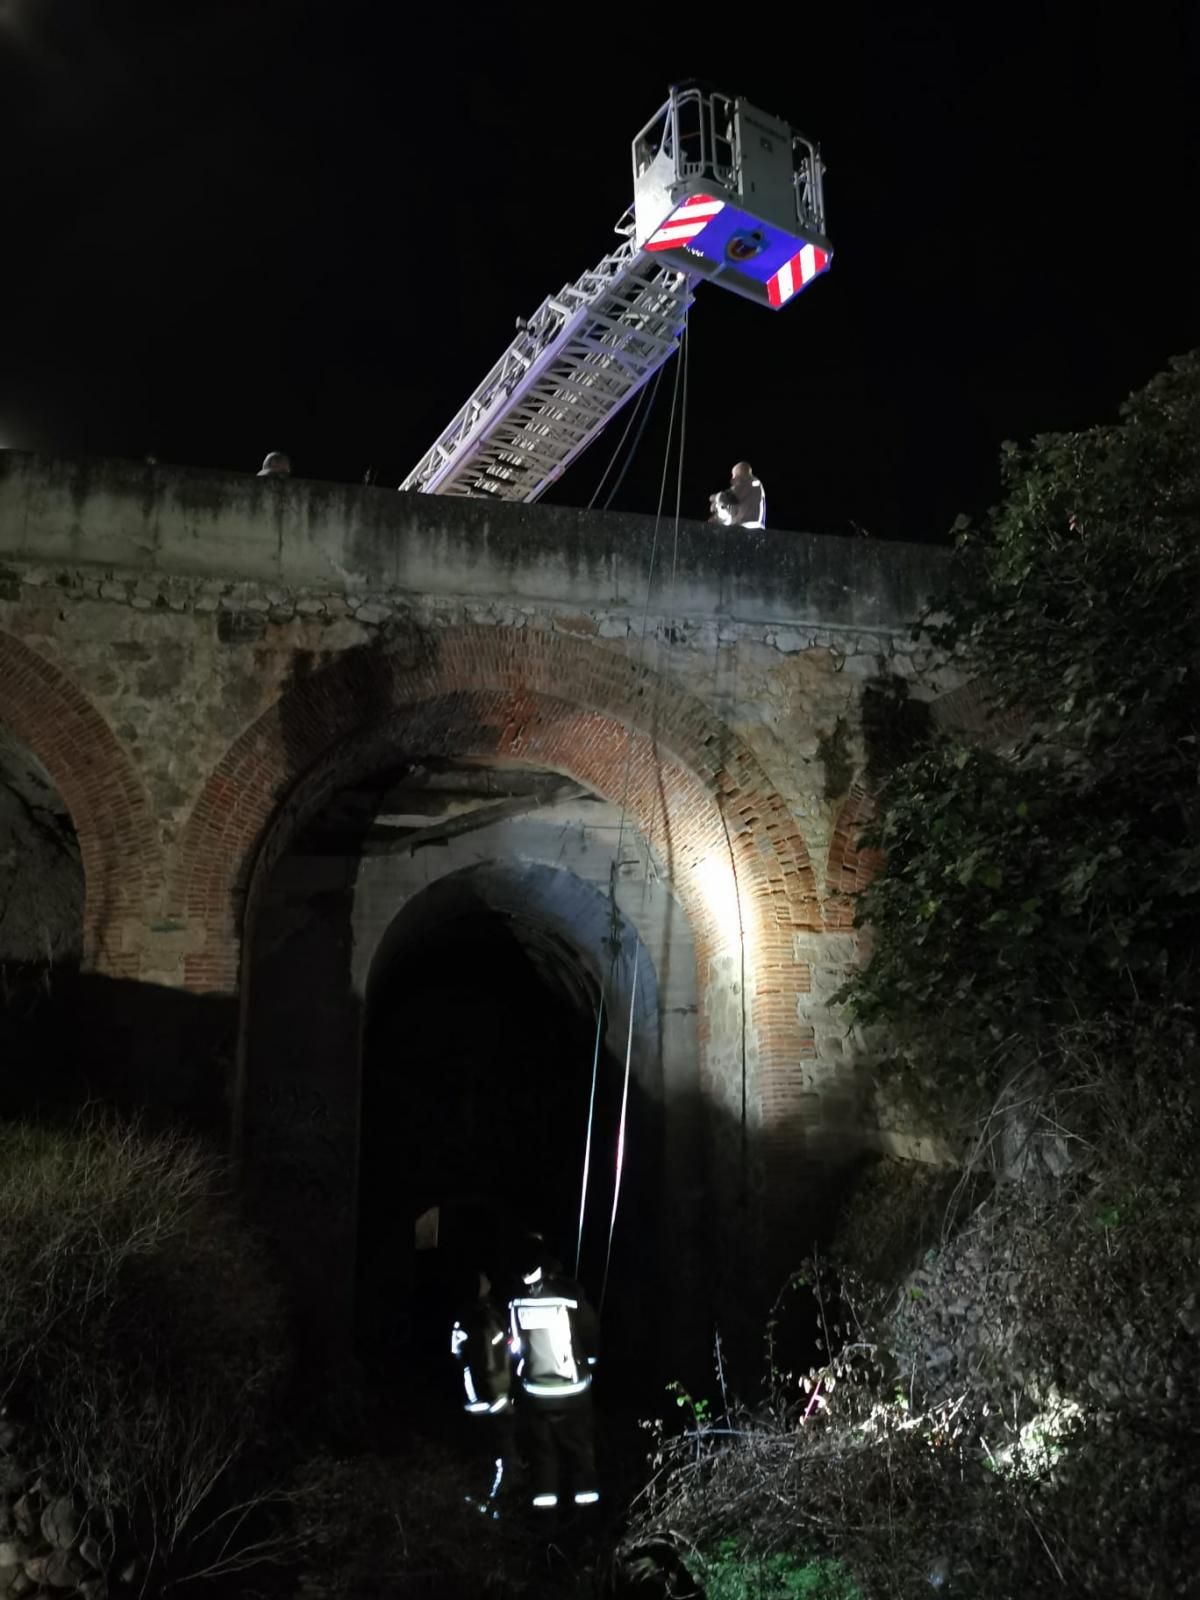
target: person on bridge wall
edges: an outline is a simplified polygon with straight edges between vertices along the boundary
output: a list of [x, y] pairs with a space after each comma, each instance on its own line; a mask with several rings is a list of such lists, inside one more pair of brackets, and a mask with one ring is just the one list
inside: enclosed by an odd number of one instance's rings
[[751, 529], [765, 529], [766, 509], [765, 491], [761, 481], [755, 476], [749, 462], [741, 461], [732, 468], [730, 487], [710, 496], [710, 521], [727, 526], [739, 526]]
[[513, 1380], [507, 1330], [501, 1311], [491, 1298], [491, 1283], [481, 1269], [473, 1274], [475, 1295], [464, 1308], [451, 1333], [451, 1355], [460, 1363], [464, 1392], [464, 1411], [477, 1419], [490, 1485], [484, 1497], [466, 1496], [483, 1512], [497, 1517], [499, 1496], [513, 1453]]
[[527, 1437], [533, 1507], [550, 1512], [560, 1504], [560, 1476], [565, 1476], [575, 1506], [593, 1506], [599, 1500], [595, 1459], [591, 1383], [599, 1351], [599, 1322], [580, 1285], [561, 1274], [561, 1265], [551, 1254], [541, 1234], [528, 1237], [519, 1263], [522, 1286], [510, 1303], [511, 1340]]

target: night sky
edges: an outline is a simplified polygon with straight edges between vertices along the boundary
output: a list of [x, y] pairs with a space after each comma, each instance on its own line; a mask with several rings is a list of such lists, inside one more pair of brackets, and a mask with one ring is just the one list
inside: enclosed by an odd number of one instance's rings
[[[399, 0], [153, 0], [0, 0], [0, 309], [0, 445], [254, 471], [269, 447], [289, 450], [299, 476], [397, 484], [512, 338], [514, 320], [600, 258], [631, 195], [629, 142], [676, 81], [695, 76], [743, 95], [821, 142], [834, 270], [779, 315], [703, 286], [692, 314], [683, 510], [699, 517], [735, 459], [748, 456], [767, 484], [772, 525], [846, 534], [853, 521], [877, 537], [942, 538], [954, 516], [994, 498], [999, 441], [1112, 418], [1123, 395], [1200, 338], [1199, 164], [1200, 6], [1181, 4], [912, 5], [713, 6], [703, 24], [686, 5], [414, 6]], [[672, 368], [616, 506], [652, 511], [662, 468]], [[613, 425], [553, 495], [585, 505], [623, 425]]]

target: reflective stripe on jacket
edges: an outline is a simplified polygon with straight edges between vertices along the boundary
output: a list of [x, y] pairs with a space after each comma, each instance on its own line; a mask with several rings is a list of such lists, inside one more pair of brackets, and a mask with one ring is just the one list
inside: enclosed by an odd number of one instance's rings
[[466, 1410], [480, 1413], [500, 1411], [507, 1406], [511, 1397], [512, 1377], [506, 1330], [497, 1308], [488, 1301], [470, 1308], [453, 1326], [450, 1345], [451, 1353], [461, 1364], [464, 1389], [464, 1405]]
[[766, 503], [765, 492], [762, 482], [754, 476], [742, 487], [733, 487], [731, 491], [737, 502], [737, 508], [732, 518], [733, 524], [751, 528], [765, 528], [766, 518]]
[[571, 1281], [550, 1277], [510, 1302], [512, 1349], [517, 1358], [517, 1374], [523, 1388], [528, 1394], [563, 1398], [582, 1393], [590, 1387], [598, 1346], [598, 1332], [595, 1316], [578, 1286]]

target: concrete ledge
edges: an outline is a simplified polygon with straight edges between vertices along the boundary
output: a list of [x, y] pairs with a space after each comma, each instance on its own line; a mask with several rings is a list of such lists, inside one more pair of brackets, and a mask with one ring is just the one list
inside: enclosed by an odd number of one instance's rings
[[[63, 459], [0, 450], [0, 563], [101, 567], [359, 593], [366, 590], [498, 600], [509, 598], [591, 610], [644, 606], [654, 527], [652, 518], [399, 493], [393, 490], [85, 458]], [[659, 536], [651, 603], [660, 612], [747, 621], [836, 626], [890, 633], [907, 626], [946, 578], [947, 552], [932, 547], [769, 530], [754, 532], [686, 522], [678, 530], [665, 518]]]

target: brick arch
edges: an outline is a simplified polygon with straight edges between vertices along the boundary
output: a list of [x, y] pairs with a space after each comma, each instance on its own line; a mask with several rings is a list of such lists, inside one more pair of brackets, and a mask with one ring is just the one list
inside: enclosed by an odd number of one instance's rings
[[855, 915], [855, 898], [880, 869], [884, 859], [881, 851], [860, 845], [861, 834], [878, 813], [875, 799], [862, 784], [855, 782], [842, 806], [835, 824], [827, 860], [826, 877], [827, 895], [825, 911], [825, 927], [830, 930], [852, 929]]
[[608, 714], [582, 709], [566, 700], [525, 690], [457, 690], [404, 703], [382, 721], [352, 731], [319, 758], [289, 791], [282, 807], [270, 819], [258, 849], [251, 839], [231, 899], [206, 901], [209, 917], [229, 906], [242, 907], [287, 849], [297, 829], [342, 788], [382, 768], [428, 758], [474, 759], [557, 770], [616, 804], [625, 793], [627, 768], [629, 827], [652, 841], [694, 923], [705, 920], [707, 907], [688, 880], [688, 870], [715, 852], [727, 861], [730, 848], [715, 799], [680, 762], [669, 759], [648, 735], [621, 725]]
[[300, 825], [329, 795], [388, 758], [464, 755], [557, 768], [618, 805], [624, 797], [627, 769], [630, 822], [654, 842], [689, 913], [698, 955], [728, 948], [737, 936], [728, 905], [715, 906], [693, 870], [701, 863], [734, 864], [742, 917], [753, 939], [759, 1065], [791, 1058], [796, 982], [792, 933], [820, 926], [814, 874], [798, 825], [752, 755], [698, 700], [611, 650], [554, 634], [497, 627], [463, 627], [423, 637], [406, 650], [362, 649], [288, 684], [278, 702], [235, 742], [212, 773], [179, 840], [169, 909], [201, 924], [207, 937], [185, 960], [188, 987], [231, 992], [238, 984], [240, 926], [255, 862], [267, 871]]
[[157, 883], [158, 844], [152, 812], [140, 777], [103, 716], [69, 676], [13, 636], [0, 631], [0, 720], [27, 746], [49, 773], [70, 813], [79, 844], [85, 884], [83, 968], [119, 978], [138, 975], [140, 941], [123, 939], [124, 928], [145, 921], [147, 904]]

